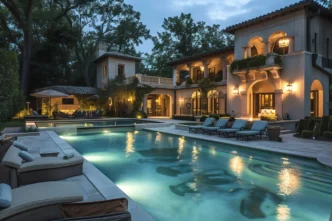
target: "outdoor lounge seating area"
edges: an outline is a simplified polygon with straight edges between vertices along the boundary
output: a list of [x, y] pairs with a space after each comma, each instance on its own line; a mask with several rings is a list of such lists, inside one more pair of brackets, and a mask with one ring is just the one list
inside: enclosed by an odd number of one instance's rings
[[236, 119], [232, 121], [228, 118], [221, 118], [217, 120], [212, 117], [210, 117], [205, 119], [202, 125], [190, 126], [188, 127], [189, 133], [193, 132], [197, 133], [202, 132], [203, 134], [207, 134], [212, 135], [213, 133], [218, 134], [219, 138], [221, 136], [227, 137], [234, 136], [238, 139], [244, 136], [249, 142], [249, 137], [254, 138], [258, 136], [261, 140], [263, 135], [267, 136], [267, 130], [268, 122], [261, 120], [253, 121], [253, 122], [241, 119]]
[[332, 116], [324, 116], [320, 118], [307, 117], [303, 119], [300, 120], [296, 129], [296, 133], [295, 136], [304, 138], [317, 139], [332, 140]]
[[77, 156], [73, 153], [68, 153], [58, 158], [58, 152], [51, 157], [49, 151], [44, 158], [40, 149], [40, 157], [36, 157], [29, 153], [31, 149], [29, 145], [25, 145], [20, 142], [16, 141], [16, 137], [4, 136], [0, 136], [0, 143], [0, 220], [12, 221], [27, 220], [41, 221], [58, 220], [106, 220], [131, 221], [131, 215], [128, 211], [128, 200], [123, 198], [90, 202], [84, 202], [85, 190], [80, 183], [73, 181], [67, 181], [66, 178], [76, 177], [83, 174], [83, 157]]

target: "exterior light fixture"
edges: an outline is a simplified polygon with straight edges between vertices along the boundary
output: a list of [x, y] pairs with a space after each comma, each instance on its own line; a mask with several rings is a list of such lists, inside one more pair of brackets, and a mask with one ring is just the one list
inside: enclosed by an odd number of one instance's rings
[[131, 102], [132, 101], [132, 97], [129, 97], [128, 100], [128, 102]]
[[204, 66], [200, 66], [200, 69], [203, 73], [204, 69]]
[[182, 98], [180, 98], [179, 101], [180, 103], [184, 103], [184, 99]]
[[278, 44], [279, 42], [279, 47], [282, 48], [288, 47], [290, 42], [289, 38], [281, 38], [280, 40], [279, 38]]
[[234, 95], [238, 95], [239, 94], [239, 90], [238, 87], [234, 87], [233, 92]]
[[293, 90], [293, 86], [290, 82], [286, 87], [286, 89], [288, 92], [292, 92]]

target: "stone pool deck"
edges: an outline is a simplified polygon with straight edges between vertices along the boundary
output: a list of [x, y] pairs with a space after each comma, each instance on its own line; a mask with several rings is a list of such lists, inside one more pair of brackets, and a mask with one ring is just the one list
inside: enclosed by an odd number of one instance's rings
[[175, 126], [171, 126], [169, 127], [150, 128], [146, 130], [148, 130], [171, 134], [175, 135], [201, 139], [211, 141], [229, 144], [254, 149], [267, 151], [284, 154], [308, 158], [315, 159], [319, 162], [327, 166], [332, 167], [332, 142], [313, 140], [296, 138], [292, 134], [288, 134], [282, 135], [283, 139], [283, 142], [276, 142], [265, 139], [260, 140], [258, 139], [247, 141], [243, 139], [236, 140], [236, 138], [230, 138], [218, 137], [218, 135], [210, 135], [199, 133], [190, 133], [186, 130], [175, 129]]
[[[84, 191], [84, 201], [96, 201], [112, 199], [119, 198], [127, 198], [129, 203], [128, 210], [131, 214], [132, 218], [132, 221], [153, 221], [154, 219], [139, 206], [122, 191], [109, 179], [90, 163], [86, 160], [84, 160], [83, 169], [83, 175], [79, 176], [72, 177], [64, 180], [76, 182], [83, 187]], [[59, 157], [63, 156], [66, 152], [73, 152], [77, 155], [81, 155], [77, 151], [66, 142], [60, 138], [57, 134], [52, 131], [46, 131], [44, 132], [40, 132], [40, 136], [26, 136], [18, 137], [18, 140], [29, 147], [29, 152], [35, 157], [40, 157], [39, 153], [41, 149], [53, 149], [59, 151]]]

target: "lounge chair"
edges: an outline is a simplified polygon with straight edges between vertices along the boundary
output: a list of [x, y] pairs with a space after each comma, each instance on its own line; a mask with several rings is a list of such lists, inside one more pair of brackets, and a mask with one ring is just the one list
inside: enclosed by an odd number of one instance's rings
[[213, 118], [209, 117], [208, 119], [207, 117], [202, 125], [191, 126], [187, 127], [189, 128], [189, 134], [192, 130], [193, 131], [195, 132], [202, 131], [203, 127], [208, 127], [212, 126], [215, 120], [215, 118]]
[[96, 221], [100, 220], [117, 221], [130, 221], [131, 217], [128, 211], [128, 200], [124, 198], [94, 202], [78, 202], [83, 200], [84, 191], [78, 183], [62, 181], [59, 182], [45, 182], [28, 185], [10, 190], [8, 187], [5, 191], [9, 191], [11, 192], [6, 194], [12, 195], [11, 205], [8, 207], [0, 210], [0, 220], [7, 221], [34, 220], [32, 221], [67, 220], [83, 220]]
[[247, 137], [247, 141], [248, 141], [250, 136], [254, 136], [253, 137], [260, 135], [259, 136], [261, 140], [263, 134], [265, 133], [268, 123], [267, 121], [255, 121], [252, 126], [250, 130], [240, 131], [236, 132], [237, 138], [238, 139], [240, 137]]
[[219, 132], [219, 137], [222, 134], [226, 136], [227, 138], [230, 134], [234, 134], [239, 131], [245, 129], [246, 126], [248, 121], [247, 120], [243, 120], [239, 119], [237, 121], [236, 119], [231, 128], [218, 129], [217, 131]]
[[205, 133], [209, 133], [210, 135], [215, 132], [216, 134], [217, 132], [217, 130], [220, 129], [225, 128], [228, 122], [228, 118], [220, 118], [217, 122], [215, 126], [213, 127], [204, 127], [202, 128], [203, 132], [203, 134]]
[[15, 146], [11, 146], [8, 150], [3, 159], [1, 163], [2, 166], [5, 166], [10, 169], [9, 171], [10, 181], [9, 185], [10, 185], [14, 188], [21, 185], [25, 185], [33, 183], [49, 181], [55, 181], [65, 179], [69, 177], [81, 175], [83, 174], [83, 163], [84, 159], [80, 156], [75, 156], [69, 159], [64, 159], [60, 157], [46, 157], [34, 158], [34, 160], [30, 162], [23, 162], [23, 159], [18, 155], [21, 150]]

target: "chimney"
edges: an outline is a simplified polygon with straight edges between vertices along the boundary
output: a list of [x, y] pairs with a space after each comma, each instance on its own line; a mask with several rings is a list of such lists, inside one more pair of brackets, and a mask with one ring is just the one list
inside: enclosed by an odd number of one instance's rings
[[99, 57], [103, 55], [105, 52], [106, 54], [107, 47], [106, 42], [102, 41], [100, 41], [98, 45], [97, 53], [97, 57]]

